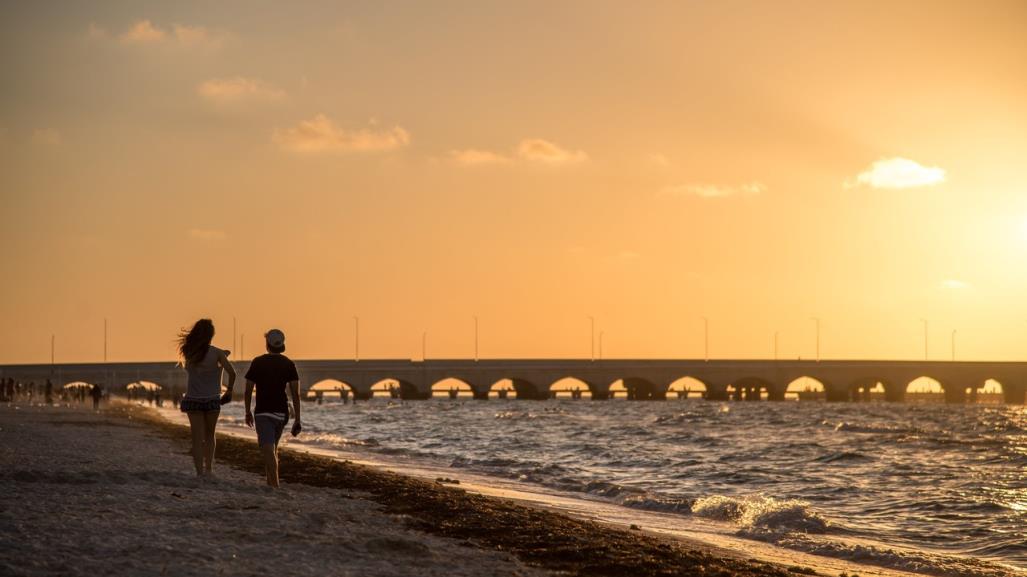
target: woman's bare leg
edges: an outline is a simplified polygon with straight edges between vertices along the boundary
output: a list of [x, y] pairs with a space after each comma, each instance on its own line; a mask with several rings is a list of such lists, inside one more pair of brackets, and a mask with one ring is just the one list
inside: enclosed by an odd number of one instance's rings
[[205, 420], [203, 412], [193, 411], [187, 413], [190, 423], [190, 427], [192, 443], [192, 453], [195, 469], [198, 476], [202, 475], [203, 471], [205, 450]]
[[202, 414], [204, 414], [205, 444], [204, 461], [203, 463], [206, 473], [211, 474], [214, 459], [216, 439], [215, 434], [216, 425], [219, 417], [219, 411], [207, 411]]

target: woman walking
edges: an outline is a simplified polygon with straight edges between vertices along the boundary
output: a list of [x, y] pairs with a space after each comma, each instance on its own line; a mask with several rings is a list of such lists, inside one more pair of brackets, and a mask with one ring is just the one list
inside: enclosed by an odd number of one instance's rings
[[[237, 373], [227, 358], [228, 352], [211, 345], [215, 330], [211, 319], [201, 319], [193, 325], [192, 329], [179, 335], [179, 348], [188, 376], [187, 391], [180, 404], [180, 410], [189, 416], [192, 440], [192, 453], [197, 476], [211, 476], [215, 449], [215, 430], [222, 403], [230, 400]], [[227, 391], [223, 398], [221, 392], [222, 370], [228, 373]]]

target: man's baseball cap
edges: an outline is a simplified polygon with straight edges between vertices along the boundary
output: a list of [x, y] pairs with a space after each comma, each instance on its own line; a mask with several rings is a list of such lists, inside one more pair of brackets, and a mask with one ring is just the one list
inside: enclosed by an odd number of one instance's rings
[[270, 347], [277, 348], [285, 347], [285, 335], [280, 329], [271, 329], [265, 333], [266, 344]]

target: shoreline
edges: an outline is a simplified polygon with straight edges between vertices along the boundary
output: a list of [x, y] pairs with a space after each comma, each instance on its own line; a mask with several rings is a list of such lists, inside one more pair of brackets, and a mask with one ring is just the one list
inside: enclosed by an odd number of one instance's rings
[[[695, 574], [723, 577], [783, 577], [818, 574], [813, 568], [796, 566], [786, 567], [754, 559], [683, 538], [653, 534], [574, 517], [502, 498], [475, 494], [453, 484], [428, 481], [366, 465], [283, 447], [280, 453], [282, 486], [293, 484], [358, 491], [384, 508], [385, 512], [403, 517], [409, 527], [434, 535], [459, 540], [479, 549], [509, 553], [526, 565], [565, 575], [656, 576]], [[216, 461], [263, 477], [263, 466], [253, 441], [219, 431]], [[170, 421], [148, 408], [122, 405], [127, 414], [156, 428], [172, 439], [188, 442], [188, 428]]]

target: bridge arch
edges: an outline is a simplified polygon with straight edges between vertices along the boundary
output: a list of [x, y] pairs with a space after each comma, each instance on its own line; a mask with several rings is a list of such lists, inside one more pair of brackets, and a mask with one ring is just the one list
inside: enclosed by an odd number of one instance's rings
[[334, 379], [322, 379], [308, 388], [305, 395], [306, 399], [330, 398], [342, 400], [345, 399], [353, 398], [355, 390], [352, 385], [340, 380]]
[[783, 397], [783, 393], [778, 395], [773, 383], [765, 379], [757, 377], [745, 377], [735, 380], [727, 386], [726, 391], [729, 400], [743, 401], [777, 400]]
[[689, 376], [685, 376], [672, 381], [668, 386], [666, 392], [666, 398], [686, 399], [693, 398], [703, 399], [707, 398], [708, 390], [706, 383], [695, 377]]
[[622, 394], [627, 400], [662, 400], [666, 398], [666, 389], [647, 379], [629, 376], [615, 381], [609, 387], [612, 394], [615, 391]]
[[839, 399], [854, 402], [864, 402], [890, 400], [901, 398], [901, 392], [891, 383], [875, 377], [863, 377], [850, 382], [845, 392], [845, 399]]
[[990, 378], [975, 386], [967, 387], [964, 392], [965, 396], [967, 402], [977, 404], [998, 404], [1005, 403], [1008, 391], [1006, 386], [996, 379]]
[[508, 382], [515, 392], [515, 397], [520, 400], [544, 400], [549, 398], [549, 392], [547, 388], [539, 385], [533, 381], [518, 377], [508, 377], [496, 381], [490, 388], [490, 392], [498, 385], [504, 384]]
[[784, 393], [785, 400], [808, 401], [822, 401], [827, 399], [827, 388], [823, 382], [815, 378], [807, 376], [802, 376], [791, 381], [786, 387]]
[[908, 403], [938, 403], [945, 402], [946, 398], [946, 390], [940, 381], [929, 376], [924, 375], [916, 378], [907, 383], [904, 391], [903, 400]]
[[431, 385], [431, 398], [446, 398], [454, 400], [461, 398], [474, 398], [474, 389], [469, 383], [461, 379], [449, 377], [438, 380]]
[[428, 396], [423, 393], [412, 383], [406, 380], [389, 377], [379, 380], [370, 387], [371, 397], [380, 397], [407, 400], [418, 400], [428, 398]]
[[592, 399], [593, 391], [590, 384], [582, 380], [575, 377], [564, 377], [552, 382], [548, 388], [550, 398], [559, 399]]
[[512, 379], [502, 379], [492, 384], [488, 390], [488, 399], [495, 399], [504, 400], [509, 399], [516, 399], [520, 398], [517, 390]]

